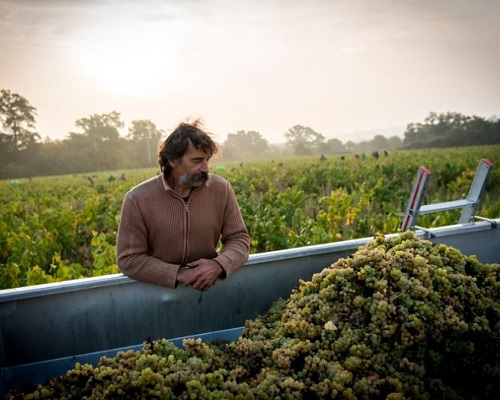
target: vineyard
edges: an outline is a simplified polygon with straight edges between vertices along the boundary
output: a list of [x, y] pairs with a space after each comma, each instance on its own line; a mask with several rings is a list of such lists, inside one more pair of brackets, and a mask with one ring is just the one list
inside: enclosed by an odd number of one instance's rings
[[[224, 176], [234, 187], [252, 240], [251, 253], [257, 253], [370, 236], [379, 233], [397, 232], [419, 165], [425, 165], [433, 173], [425, 200], [426, 204], [460, 199], [466, 196], [480, 159], [485, 158], [497, 164], [500, 158], [500, 145], [453, 149], [391, 152], [376, 158], [371, 155], [331, 155], [322, 160], [318, 158], [293, 158], [259, 162], [227, 163], [222, 159], [212, 161], [212, 172]], [[157, 173], [159, 169], [143, 169], [101, 173], [0, 181], [0, 289], [10, 288], [114, 273], [118, 272], [115, 257], [116, 235], [123, 196], [133, 186]], [[487, 183], [485, 194], [477, 214], [486, 218], [498, 218], [500, 214], [500, 172], [494, 167]], [[430, 227], [456, 223], [459, 210], [422, 216], [418, 224]]]

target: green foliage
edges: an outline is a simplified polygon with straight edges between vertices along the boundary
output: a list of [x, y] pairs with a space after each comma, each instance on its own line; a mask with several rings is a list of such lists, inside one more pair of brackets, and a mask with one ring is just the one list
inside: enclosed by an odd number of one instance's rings
[[185, 339], [180, 349], [165, 339], [144, 343], [142, 350], [119, 352], [113, 357], [102, 357], [97, 366], [77, 364], [63, 376], [57, 377], [25, 393], [10, 393], [5, 399], [101, 399], [112, 398], [135, 399], [155, 398], [168, 399], [381, 399], [497, 399], [500, 388], [500, 299], [500, 264], [482, 264], [476, 258], [465, 256], [454, 248], [419, 239], [409, 231], [387, 241], [382, 234], [347, 258], [342, 258], [307, 281], [301, 281], [286, 300], [281, 298], [265, 313], [247, 322], [241, 336], [231, 343], [205, 343], [200, 339]]
[[[480, 159], [485, 157], [495, 163], [499, 158], [500, 146], [483, 146], [460, 149], [392, 152], [388, 155], [377, 158], [370, 156], [330, 156], [323, 160], [318, 157], [285, 159], [273, 162], [233, 163], [224, 164], [224, 168], [214, 160], [212, 165], [214, 172], [227, 178], [234, 188], [251, 237], [251, 253], [257, 253], [371, 236], [378, 232], [396, 232], [402, 219], [418, 168], [423, 164], [433, 172], [425, 200], [425, 204], [461, 199], [467, 194]], [[115, 257], [117, 231], [122, 200], [125, 192], [135, 185], [157, 173], [156, 169], [125, 170], [126, 180], [109, 180], [110, 176], [119, 177], [123, 171], [95, 174], [91, 176], [79, 175], [0, 181], [0, 289], [118, 272]], [[497, 218], [500, 214], [500, 169], [494, 168], [487, 183], [485, 196], [477, 215], [487, 218]], [[418, 225], [429, 227], [453, 224], [459, 219], [456, 210], [419, 217]]]
[[295, 155], [303, 155], [316, 154], [321, 151], [321, 146], [324, 145], [325, 139], [324, 135], [315, 131], [311, 128], [300, 125], [296, 125], [285, 132], [284, 136], [287, 140], [287, 143], [293, 147]]
[[18, 185], [12, 186], [9, 181], [0, 182], [0, 288], [9, 288], [81, 278], [118, 272], [115, 257], [115, 245], [119, 214], [122, 198], [129, 185], [122, 181], [108, 182], [104, 177], [94, 178], [95, 184], [91, 186], [86, 176], [65, 176], [54, 178], [42, 178], [19, 181]]
[[445, 148], [457, 146], [472, 146], [476, 144], [490, 145], [500, 143], [500, 120], [488, 120], [475, 116], [466, 116], [459, 113], [448, 112], [439, 114], [433, 112], [425, 119], [424, 123], [409, 123], [404, 134], [404, 147], [413, 149], [422, 148]]
[[234, 133], [229, 133], [223, 147], [225, 159], [234, 160], [247, 159], [249, 158], [254, 159], [258, 159], [260, 155], [266, 151], [268, 145], [267, 141], [258, 132], [252, 131], [246, 132], [241, 130]]
[[0, 158], [2, 161], [0, 164], [0, 177], [5, 176], [18, 176], [33, 167], [32, 162], [32, 157], [34, 150], [38, 148], [40, 137], [38, 133], [34, 131], [36, 108], [32, 106], [25, 98], [8, 90], [1, 89], [0, 92]]
[[[247, 163], [242, 167], [229, 167], [224, 174], [232, 183], [238, 196], [241, 208], [251, 235], [253, 252], [261, 252], [370, 236], [378, 231], [387, 232], [397, 231], [411, 192], [416, 173], [420, 165], [426, 165], [433, 173], [425, 200], [426, 204], [455, 200], [466, 196], [480, 159], [487, 158], [494, 162], [498, 157], [499, 146], [460, 149], [391, 152], [387, 157], [358, 157], [354, 155], [329, 157], [323, 161], [317, 158], [294, 158], [272, 163], [266, 162]], [[497, 218], [500, 198], [498, 191], [500, 172], [495, 168], [488, 181], [486, 195], [480, 207], [479, 216]], [[458, 216], [455, 211], [421, 216], [418, 224], [425, 226], [438, 226], [456, 223]]]
[[8, 90], [1, 89], [0, 92], [0, 121], [2, 129], [0, 133], [3, 139], [10, 136], [10, 143], [14, 150], [18, 151], [26, 149], [31, 144], [40, 138], [38, 134], [33, 131], [35, 121], [36, 109], [23, 97]]
[[100, 233], [93, 231], [93, 236], [91, 244], [92, 251], [91, 249], [92, 256], [94, 273], [92, 274], [96, 276], [117, 273], [119, 272], [116, 263], [116, 248], [109, 240], [106, 234], [102, 232]]
[[128, 136], [131, 145], [132, 143], [137, 149], [139, 154], [146, 154], [147, 166], [154, 166], [157, 162], [157, 149], [162, 137], [165, 133], [163, 130], [157, 128], [155, 124], [148, 120], [133, 120], [129, 129]]

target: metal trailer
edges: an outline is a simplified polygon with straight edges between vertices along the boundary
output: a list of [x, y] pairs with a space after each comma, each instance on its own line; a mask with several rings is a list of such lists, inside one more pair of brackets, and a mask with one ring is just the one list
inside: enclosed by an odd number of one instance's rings
[[[101, 356], [114, 356], [119, 350], [140, 349], [144, 340], [168, 338], [180, 345], [183, 337], [200, 337], [205, 340], [218, 339], [233, 340], [240, 334], [245, 321], [268, 309], [274, 300], [280, 297], [287, 298], [300, 279], [309, 280], [313, 275], [341, 258], [351, 255], [374, 238], [364, 238], [251, 255], [247, 263], [229, 278], [219, 282], [206, 293], [183, 287], [171, 289], [135, 281], [119, 274], [0, 291], [0, 374], [2, 395], [27, 383], [41, 383], [50, 378], [65, 374], [76, 362], [96, 364]], [[500, 219], [484, 220], [416, 231], [417, 236], [454, 247], [468, 255], [475, 255], [482, 263], [500, 263]]]

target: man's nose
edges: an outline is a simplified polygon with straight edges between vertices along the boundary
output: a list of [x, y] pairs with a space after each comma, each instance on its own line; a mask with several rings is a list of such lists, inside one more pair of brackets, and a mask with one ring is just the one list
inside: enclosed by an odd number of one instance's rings
[[209, 169], [208, 162], [204, 161], [201, 162], [200, 171], [202, 171], [203, 172], [208, 173]]

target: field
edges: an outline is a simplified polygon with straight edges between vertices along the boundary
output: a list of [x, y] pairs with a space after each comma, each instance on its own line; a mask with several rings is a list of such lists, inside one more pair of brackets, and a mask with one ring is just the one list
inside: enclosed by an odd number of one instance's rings
[[[419, 166], [425, 165], [432, 173], [424, 204], [460, 199], [466, 196], [480, 160], [485, 157], [497, 165], [500, 159], [500, 145], [465, 148], [393, 152], [376, 158], [371, 155], [329, 155], [324, 161], [317, 158], [293, 158], [258, 162], [226, 163], [222, 160], [212, 160], [212, 172], [223, 176], [231, 182], [237, 194], [245, 221], [252, 239], [251, 254], [369, 236], [379, 232], [390, 233], [398, 231]], [[121, 203], [125, 192], [138, 183], [158, 173], [158, 169], [147, 169], [76, 175], [0, 181], [0, 289], [116, 273], [115, 246]], [[494, 168], [487, 183], [485, 195], [477, 214], [486, 218], [498, 218], [500, 214], [500, 172]], [[459, 210], [419, 217], [418, 224], [425, 227], [446, 225], [457, 222]]]

